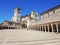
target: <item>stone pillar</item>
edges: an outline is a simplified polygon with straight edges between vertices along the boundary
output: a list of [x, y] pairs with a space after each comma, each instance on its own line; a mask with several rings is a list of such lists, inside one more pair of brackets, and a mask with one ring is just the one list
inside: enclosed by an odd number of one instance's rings
[[34, 31], [34, 26], [33, 29]]
[[37, 25], [37, 30], [39, 30], [39, 27]]
[[46, 31], [46, 25], [44, 25], [45, 33]]
[[35, 26], [34, 29], [35, 31]]
[[38, 29], [40, 32], [40, 27]]
[[38, 26], [37, 29], [38, 31]]
[[39, 30], [40, 32], [40, 28], [39, 26]]
[[38, 30], [39, 32], [39, 28], [38, 26]]
[[33, 26], [32, 29], [33, 31]]
[[58, 29], [58, 23], [56, 23], [57, 34], [59, 32]]
[[39, 26], [39, 30], [40, 32], [40, 28]]
[[42, 32], [43, 30], [43, 24], [42, 26]]
[[34, 29], [35, 31], [35, 26]]
[[35, 29], [36, 31], [36, 26]]
[[34, 30], [36, 30], [36, 27], [34, 27]]
[[40, 28], [39, 26], [39, 30], [40, 32]]
[[52, 30], [53, 33], [53, 24], [51, 24]]
[[31, 29], [32, 31], [32, 28]]
[[39, 27], [37, 27], [37, 30], [39, 30]]
[[9, 30], [9, 25], [8, 28]]
[[41, 30], [41, 25], [40, 27], [40, 32]]
[[32, 29], [33, 31], [33, 26]]
[[37, 31], [37, 26], [36, 29]]
[[47, 24], [48, 31], [49, 33], [49, 24]]
[[34, 26], [33, 29], [34, 31]]
[[35, 31], [35, 26], [34, 29]]
[[31, 26], [30, 29], [32, 30]]
[[35, 29], [36, 31], [36, 26]]

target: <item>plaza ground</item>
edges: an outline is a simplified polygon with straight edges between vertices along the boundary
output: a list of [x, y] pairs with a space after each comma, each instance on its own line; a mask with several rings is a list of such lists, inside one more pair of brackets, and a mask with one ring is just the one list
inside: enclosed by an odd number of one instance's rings
[[54, 33], [50, 32], [45, 32], [33, 30], [28, 30], [28, 31], [25, 29], [6, 29], [4, 30], [0, 30], [0, 45], [60, 45], [60, 34], [58, 33], [56, 33], [52, 32]]

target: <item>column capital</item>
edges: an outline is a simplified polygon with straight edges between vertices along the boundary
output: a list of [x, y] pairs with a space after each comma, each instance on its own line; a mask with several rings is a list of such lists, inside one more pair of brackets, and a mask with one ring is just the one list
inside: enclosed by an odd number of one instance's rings
[[55, 23], [57, 25], [60, 23]]
[[41, 27], [43, 25], [38, 26]]
[[45, 24], [44, 26], [46, 26]]
[[50, 25], [53, 26], [53, 24]]
[[49, 24], [46, 25], [49, 26]]
[[40, 25], [43, 26], [45, 25]]

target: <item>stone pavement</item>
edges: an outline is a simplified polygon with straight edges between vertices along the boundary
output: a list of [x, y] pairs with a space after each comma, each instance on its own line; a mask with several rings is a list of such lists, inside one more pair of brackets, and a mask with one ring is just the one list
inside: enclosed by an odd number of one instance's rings
[[7, 29], [3, 30], [0, 30], [0, 45], [60, 45], [60, 34], [53, 33], [49, 32], [44, 32], [33, 30], [28, 30], [28, 31], [25, 29]]

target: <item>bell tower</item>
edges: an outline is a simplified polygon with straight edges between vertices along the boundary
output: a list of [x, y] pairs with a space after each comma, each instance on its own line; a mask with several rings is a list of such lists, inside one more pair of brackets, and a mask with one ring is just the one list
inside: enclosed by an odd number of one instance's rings
[[38, 15], [37, 11], [32, 11], [31, 16], [32, 18], [37, 19]]
[[13, 16], [11, 21], [18, 22], [22, 21], [21, 20], [21, 9], [19, 8], [15, 8], [14, 11], [14, 16]]

